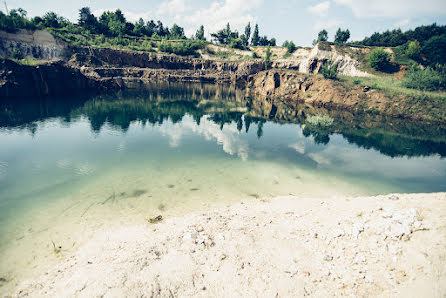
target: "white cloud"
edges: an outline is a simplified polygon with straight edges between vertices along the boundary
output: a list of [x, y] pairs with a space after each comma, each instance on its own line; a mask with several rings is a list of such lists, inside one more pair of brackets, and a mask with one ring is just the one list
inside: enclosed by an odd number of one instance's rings
[[249, 151], [249, 143], [241, 138], [235, 123], [227, 124], [225, 125], [223, 130], [220, 129], [220, 125], [210, 120], [208, 115], [201, 118], [200, 125], [197, 125], [193, 119], [189, 117], [184, 117], [180, 123], [172, 124], [167, 122], [160, 126], [160, 130], [163, 136], [167, 136], [169, 139], [169, 147], [176, 148], [180, 146], [183, 136], [192, 133], [203, 136], [208, 141], [214, 140], [218, 144], [222, 146], [223, 151], [232, 156], [236, 156], [245, 161], [248, 159]]
[[315, 31], [319, 31], [323, 29], [329, 29], [333, 28], [338, 27], [343, 24], [343, 22], [339, 20], [333, 19], [329, 19], [325, 20], [317, 20], [313, 27]]
[[407, 26], [410, 22], [410, 19], [404, 19], [400, 21], [395, 24], [395, 27], [399, 27], [398, 28]]
[[302, 141], [297, 143], [291, 144], [290, 143], [288, 147], [293, 149], [297, 152], [303, 154], [305, 153], [305, 143]]
[[308, 7], [307, 10], [311, 13], [318, 16], [322, 17], [327, 15], [330, 7], [330, 3], [329, 1], [325, 1], [316, 5]]
[[211, 3], [209, 7], [200, 9], [191, 15], [187, 15], [183, 17], [184, 23], [195, 30], [202, 24], [204, 25], [207, 32], [213, 32], [223, 28], [229, 22], [233, 29], [237, 29], [241, 30], [248, 22], [254, 23], [257, 18], [251, 15], [250, 12], [258, 7], [262, 4], [262, 0], [247, 0], [243, 1], [237, 0], [224, 0], [223, 2], [215, 1]]
[[[152, 18], [154, 14], [150, 11], [144, 12], [122, 11], [122, 12], [128, 22], [137, 22], [141, 17], [145, 21], [146, 21]], [[96, 17], [100, 17], [105, 11], [114, 11], [119, 8], [110, 8], [108, 9], [101, 9], [95, 10], [92, 12]]]
[[187, 5], [188, 0], [170, 0], [168, 1], [162, 2], [159, 6], [157, 12], [159, 15], [166, 14], [179, 14], [183, 13], [189, 9], [191, 8]]
[[421, 2], [417, 0], [394, 0], [390, 1], [386, 0], [334, 0], [335, 3], [349, 7], [353, 12], [356, 17], [361, 18], [383, 17], [396, 18], [409, 17], [432, 16], [446, 15], [446, 1], [442, 0], [425, 0]]
[[[255, 23], [257, 18], [250, 13], [261, 6], [263, 0], [227, 0], [210, 2], [207, 7], [199, 8], [192, 7], [189, 2], [191, 0], [167, 0], [160, 3], [158, 7], [153, 11], [137, 11], [139, 12], [125, 10], [123, 12], [127, 20], [131, 22], [135, 22], [142, 18], [146, 21], [150, 19], [161, 20], [166, 25], [171, 26], [174, 22], [184, 27], [186, 36], [190, 36], [194, 34], [200, 25], [204, 25], [206, 33], [214, 32], [225, 27], [229, 21], [232, 29], [237, 29], [241, 31], [248, 22]], [[116, 8], [111, 9], [105, 9], [97, 10], [93, 12], [96, 16], [100, 16], [106, 10], [114, 11]]]

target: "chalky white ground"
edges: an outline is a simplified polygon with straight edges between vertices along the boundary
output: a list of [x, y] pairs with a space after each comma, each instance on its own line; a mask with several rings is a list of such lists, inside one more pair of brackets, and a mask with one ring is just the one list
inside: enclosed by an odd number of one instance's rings
[[291, 197], [253, 200], [202, 213], [195, 213], [175, 218], [168, 218], [157, 224], [147, 223], [99, 233], [75, 253], [65, 256], [56, 267], [35, 279], [24, 281], [17, 286], [14, 295], [46, 296], [104, 296], [108, 297], [139, 296], [253, 296], [272, 297], [310, 295], [320, 297], [340, 295], [415, 297], [446, 297], [446, 193], [432, 194], [399, 194], [374, 197], [352, 198], [307, 199]]

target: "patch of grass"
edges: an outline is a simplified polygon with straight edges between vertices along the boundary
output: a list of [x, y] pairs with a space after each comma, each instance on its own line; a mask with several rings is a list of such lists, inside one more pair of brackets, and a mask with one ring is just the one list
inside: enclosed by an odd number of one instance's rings
[[437, 70], [430, 67], [424, 69], [414, 66], [409, 68], [403, 81], [405, 87], [414, 89], [432, 91], [442, 90], [446, 90], [446, 68], [439, 67]]
[[227, 59], [232, 56], [232, 53], [229, 51], [220, 51], [215, 53], [215, 56], [221, 59]]
[[25, 57], [27, 58], [19, 59], [10, 59], [12, 60], [19, 64], [24, 65], [32, 66], [36, 66], [45, 64], [49, 62], [51, 62], [51, 60], [41, 60], [30, 57]]
[[446, 101], [446, 92], [432, 91], [424, 91], [412, 89], [408, 88], [404, 86], [404, 80], [399, 79], [395, 79], [392, 75], [376, 76], [372, 77], [361, 77], [361, 80], [356, 77], [341, 75], [339, 77], [343, 83], [360, 85], [361, 86], [368, 86], [384, 93], [390, 97], [401, 95], [407, 96], [413, 98], [418, 98], [423, 97], [433, 99]]

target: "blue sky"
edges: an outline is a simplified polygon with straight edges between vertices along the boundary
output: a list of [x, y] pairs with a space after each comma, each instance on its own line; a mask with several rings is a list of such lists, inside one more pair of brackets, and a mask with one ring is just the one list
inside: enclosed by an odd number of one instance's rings
[[[237, 29], [242, 32], [245, 25], [249, 22], [259, 24], [260, 34], [270, 37], [276, 37], [280, 44], [285, 40], [293, 40], [297, 45], [309, 46], [320, 30], [324, 28], [328, 30], [331, 41], [337, 28], [350, 29], [352, 40], [359, 40], [377, 31], [398, 28], [405, 30], [413, 28], [419, 25], [436, 23], [446, 25], [446, 0], [310, 0], [213, 0], [209, 1], [201, 0], [166, 0], [162, 1], [146, 0], [129, 0], [125, 1], [109, 0], [76, 1], [60, 0], [6, 0], [9, 9], [21, 7], [28, 11], [29, 16], [41, 15], [51, 10], [76, 22], [79, 7], [88, 6], [98, 16], [104, 11], [119, 8], [123, 11], [129, 21], [135, 21], [141, 17], [146, 21], [150, 19], [161, 20], [170, 27], [174, 22], [184, 27], [187, 35], [192, 35], [202, 23], [205, 27], [206, 33], [213, 32], [224, 27], [229, 20], [233, 29]], [[1, 8], [4, 11], [3, 4]]]

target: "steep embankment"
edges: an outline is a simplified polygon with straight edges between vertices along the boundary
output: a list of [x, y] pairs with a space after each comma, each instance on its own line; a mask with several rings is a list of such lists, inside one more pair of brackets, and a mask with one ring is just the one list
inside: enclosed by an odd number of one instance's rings
[[271, 98], [278, 99], [297, 109], [299, 104], [303, 104], [309, 106], [340, 110], [348, 110], [354, 113], [361, 114], [380, 114], [397, 118], [405, 118], [413, 120], [433, 121], [446, 123], [446, 104], [443, 100], [431, 103], [429, 98], [424, 98], [420, 100], [412, 98], [402, 95], [391, 97], [383, 93], [368, 87], [352, 86], [347, 86], [342, 81], [328, 80], [320, 77], [307, 75], [289, 71], [280, 71], [273, 70], [269, 71], [264, 71], [248, 78], [247, 94], [255, 98]]
[[61, 59], [69, 55], [68, 47], [66, 43], [55, 38], [48, 32], [44, 30], [39, 30], [31, 31], [22, 29], [15, 33], [10, 33], [0, 30], [0, 56], [7, 57], [11, 57], [14, 50], [18, 51], [25, 57], [32, 57], [38, 59], [48, 60], [55, 59]]
[[177, 81], [211, 82], [212, 83], [222, 82], [231, 83], [240, 83], [244, 85], [247, 76], [257, 73], [264, 69], [264, 64], [260, 61], [232, 62], [224, 61], [209, 60], [198, 58], [165, 55], [150, 53], [122, 50], [95, 48], [71, 48], [73, 53], [67, 64], [71, 67], [78, 69], [87, 76], [97, 79], [118, 79], [122, 80], [124, 85], [130, 87], [132, 82], [139, 81], [158, 81], [162, 80]]
[[36, 66], [21, 65], [9, 60], [0, 59], [0, 98], [25, 97], [32, 97], [53, 96], [85, 92], [87, 90], [95, 90], [109, 88], [115, 88], [118, 86], [112, 81], [107, 81], [95, 80], [86, 76], [76, 69], [67, 67], [62, 61], [44, 64]]

